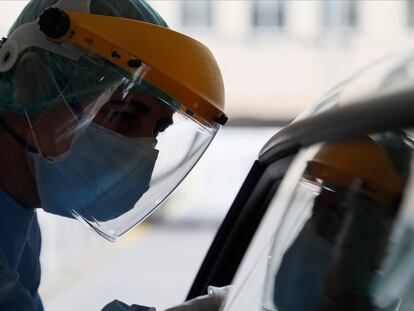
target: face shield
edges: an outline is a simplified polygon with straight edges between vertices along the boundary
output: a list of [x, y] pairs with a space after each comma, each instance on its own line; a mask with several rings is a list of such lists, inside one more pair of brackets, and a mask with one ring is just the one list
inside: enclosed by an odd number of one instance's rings
[[[61, 10], [54, 8], [45, 11], [39, 21], [40, 26], [39, 37], [47, 35], [48, 44], [28, 46], [19, 28], [0, 50], [11, 53], [3, 66], [13, 68], [11, 109], [3, 113], [2, 124], [28, 151], [27, 159], [35, 181], [40, 205], [47, 212], [79, 219], [108, 240], [114, 240], [144, 219], [159, 206], [187, 175], [202, 155], [226, 119], [222, 111], [224, 94], [220, 71], [211, 53], [200, 43], [171, 30], [139, 21]], [[10, 124], [13, 118], [25, 119], [25, 130], [17, 133]], [[56, 23], [62, 22], [68, 27], [58, 35], [52, 32], [63, 28]], [[14, 59], [14, 53], [20, 50], [18, 44], [26, 48]], [[15, 62], [12, 66], [7, 61]]]
[[411, 248], [412, 241], [408, 239], [408, 230], [404, 209], [411, 190], [406, 186], [409, 179], [408, 173], [412, 168], [412, 142], [401, 130], [343, 142], [325, 143], [302, 152], [288, 174], [283, 186], [285, 190], [290, 187], [290, 193], [283, 208], [281, 221], [274, 236], [268, 259], [262, 306], [265, 310], [279, 310], [410, 310], [408, 306], [412, 303], [413, 275]]

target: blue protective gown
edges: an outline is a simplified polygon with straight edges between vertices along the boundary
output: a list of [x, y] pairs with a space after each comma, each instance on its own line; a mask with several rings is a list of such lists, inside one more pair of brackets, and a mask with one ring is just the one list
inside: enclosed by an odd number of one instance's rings
[[37, 291], [39, 286], [41, 273], [39, 260], [41, 244], [41, 237], [39, 225], [35, 211], [24, 207], [15, 202], [11, 197], [0, 188], [0, 292], [0, 310], [26, 311], [42, 311], [43, 307]]

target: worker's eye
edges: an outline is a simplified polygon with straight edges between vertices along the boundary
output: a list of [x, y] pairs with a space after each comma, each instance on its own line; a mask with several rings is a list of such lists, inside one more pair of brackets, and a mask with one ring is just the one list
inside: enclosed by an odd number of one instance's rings
[[137, 116], [135, 113], [122, 111], [112, 111], [110, 115], [111, 120], [118, 120], [121, 122], [128, 122], [137, 121]]
[[124, 109], [127, 107], [120, 107], [116, 105], [107, 104], [107, 105], [103, 107], [99, 113], [101, 117], [105, 119], [107, 123], [108, 122], [114, 122], [127, 123], [136, 122], [138, 118], [136, 112], [129, 109]]
[[130, 111], [125, 111], [116, 107], [112, 108], [108, 107], [107, 109], [102, 109], [99, 113], [100, 123], [105, 126], [116, 132], [121, 133], [126, 136], [135, 135], [130, 133], [135, 133], [136, 129], [140, 127], [141, 121], [139, 116], [134, 112]]

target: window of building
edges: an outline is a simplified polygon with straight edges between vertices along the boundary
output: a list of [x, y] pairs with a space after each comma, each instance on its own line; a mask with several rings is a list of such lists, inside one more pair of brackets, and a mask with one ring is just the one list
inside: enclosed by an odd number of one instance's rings
[[261, 29], [265, 28], [284, 28], [286, 21], [286, 2], [283, 0], [254, 0], [252, 3], [252, 27]]
[[182, 26], [187, 27], [204, 28], [208, 28], [212, 26], [213, 20], [212, 8], [213, 2], [212, 0], [182, 0]]
[[407, 18], [407, 23], [408, 27], [414, 27], [414, 0], [406, 0], [407, 8], [406, 6]]
[[325, 31], [340, 31], [346, 29], [350, 29], [355, 28], [358, 24], [358, 0], [326, 0], [321, 2], [322, 4], [322, 25]]

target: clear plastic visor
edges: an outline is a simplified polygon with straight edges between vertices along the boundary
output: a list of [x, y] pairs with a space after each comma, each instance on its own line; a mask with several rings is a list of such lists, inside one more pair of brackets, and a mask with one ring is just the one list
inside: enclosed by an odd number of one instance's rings
[[[31, 57], [32, 66], [22, 68], [26, 76], [16, 73], [14, 91], [16, 111], [2, 111], [2, 120], [26, 146], [28, 163], [32, 176], [38, 205], [48, 212], [81, 220], [108, 240], [114, 240], [145, 218], [160, 205], [190, 171], [213, 139], [219, 127], [204, 125], [180, 110], [181, 104], [165, 92], [145, 82], [145, 74], [149, 68], [143, 64], [133, 75], [127, 75], [106, 61], [94, 56], [84, 57], [75, 64], [71, 75], [59, 75], [59, 69], [49, 65], [51, 57], [41, 59], [35, 53]], [[21, 131], [14, 129], [12, 125], [15, 120], [24, 125]], [[37, 83], [27, 84], [29, 74]], [[61, 66], [70, 66], [70, 60]]]

